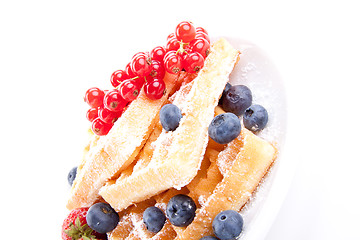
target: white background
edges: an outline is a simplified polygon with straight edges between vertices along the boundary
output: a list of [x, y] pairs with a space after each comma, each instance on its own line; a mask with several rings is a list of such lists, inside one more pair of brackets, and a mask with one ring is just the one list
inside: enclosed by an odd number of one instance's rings
[[170, 3], [158, 1], [36, 1], [0, 1], [0, 12], [1, 150], [1, 189], [2, 207], [0, 225], [2, 238], [15, 239], [60, 239], [60, 226], [65, 215], [65, 193], [68, 189], [66, 177], [69, 170], [78, 163], [85, 140], [87, 123], [85, 116], [87, 108], [82, 100], [85, 91], [90, 87], [110, 88], [109, 77], [114, 70], [124, 67], [134, 53], [164, 44], [167, 35], [173, 31], [177, 23], [183, 20], [189, 20], [207, 29], [210, 34], [244, 38], [256, 44], [266, 51], [281, 72], [287, 88], [290, 125], [296, 140], [292, 143], [296, 150], [291, 160], [295, 167], [290, 169], [289, 188], [281, 208], [267, 235], [266, 240], [293, 239], [360, 239], [358, 231], [360, 213], [359, 180], [359, 84], [360, 47], [358, 6], [355, 1], [201, 1], [179, 1]]

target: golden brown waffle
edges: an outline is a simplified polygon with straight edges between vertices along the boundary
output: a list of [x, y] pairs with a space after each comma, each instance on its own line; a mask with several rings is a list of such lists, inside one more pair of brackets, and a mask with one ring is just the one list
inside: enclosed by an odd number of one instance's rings
[[178, 75], [167, 74], [164, 79], [166, 86], [166, 92], [162, 98], [158, 100], [150, 100], [142, 90], [139, 95], [129, 106], [122, 116], [117, 120], [111, 130], [106, 136], [100, 137], [94, 136], [91, 142], [91, 146], [86, 154], [84, 159], [80, 166], [75, 180], [73, 184], [67, 206], [69, 210], [80, 207], [86, 207], [92, 205], [99, 197], [98, 193], [100, 188], [109, 180], [118, 176], [121, 171], [125, 169], [132, 163], [149, 136], [158, 118], [158, 114], [161, 107], [167, 100], [170, 93], [174, 92], [178, 85], [184, 81], [184, 78], [188, 78], [188, 74], [182, 73]]
[[168, 189], [173, 188], [179, 189], [189, 183], [196, 175], [200, 167], [208, 141], [208, 127], [214, 116], [214, 110], [225, 86], [229, 79], [229, 76], [238, 60], [239, 55], [239, 51], [235, 49], [224, 39], [220, 39], [213, 45], [210, 53], [205, 62], [204, 66], [192, 83], [191, 89], [184, 99], [184, 94], [179, 94], [179, 100], [176, 104], [182, 111], [183, 116], [177, 129], [172, 132], [162, 132], [159, 137], [155, 149], [147, 166], [126, 176], [110, 182], [100, 189], [100, 194], [116, 211], [121, 211], [134, 203], [140, 202]]
[[[211, 224], [214, 217], [222, 211], [230, 209], [238, 211], [244, 206], [275, 159], [277, 153], [276, 148], [269, 143], [243, 128], [239, 137], [227, 145], [225, 149], [221, 150], [223, 146], [213, 143], [208, 145], [200, 170], [194, 179], [186, 186], [179, 190], [173, 188], [150, 199], [130, 207], [124, 211], [120, 222], [117, 228], [107, 236], [112, 240], [125, 239], [199, 239], [204, 236], [213, 235]], [[186, 194], [193, 198], [198, 208], [193, 222], [188, 227], [175, 227], [167, 220], [162, 230], [155, 234], [148, 231], [143, 223], [142, 214], [147, 207], [153, 206], [157, 206], [165, 212], [166, 205], [170, 198], [178, 194]]]
[[[227, 145], [220, 145], [208, 138], [207, 129], [214, 116], [223, 112], [216, 105], [231, 72], [239, 57], [239, 52], [231, 47], [225, 40], [221, 39], [214, 44], [203, 68], [195, 80], [191, 81], [194, 76], [183, 75], [177, 76], [184, 82], [179, 91], [169, 98], [165, 97], [160, 104], [151, 109], [145, 99], [140, 99], [135, 109], [131, 109], [132, 104], [119, 120], [121, 124], [105, 138], [94, 136], [86, 150], [85, 159], [79, 167], [80, 171], [75, 181], [68, 207], [71, 208], [90, 205], [99, 198], [99, 194], [119, 212], [120, 220], [118, 227], [108, 234], [109, 239], [196, 239], [213, 234], [211, 224], [214, 217], [223, 210], [240, 210], [249, 199], [276, 157], [276, 148], [243, 127], [240, 136]], [[155, 234], [148, 231], [143, 222], [142, 214], [146, 208], [154, 205], [165, 211], [168, 200], [178, 194], [186, 194], [193, 198], [197, 206], [195, 218], [191, 224], [186, 227], [175, 227], [167, 220], [161, 231]], [[172, 132], [163, 131], [158, 118], [158, 113], [162, 105], [173, 101], [182, 111], [183, 117], [178, 128]], [[134, 118], [135, 114], [143, 117], [144, 111], [149, 118], [141, 136], [133, 133], [136, 129], [138, 121], [128, 117], [125, 125], [121, 120], [127, 113]], [[177, 89], [176, 80], [172, 79], [170, 89]], [[132, 138], [126, 139], [129, 134], [137, 135], [136, 140]], [[85, 174], [96, 174], [90, 179]], [[124, 130], [124, 125], [130, 128]], [[115, 166], [115, 170], [110, 169]]]
[[[243, 128], [240, 137], [233, 141], [233, 144], [242, 144], [234, 160], [231, 156], [235, 155], [231, 143], [224, 151], [220, 153], [216, 163], [218, 165], [224, 165], [225, 173], [221, 182], [217, 183], [210, 196], [204, 198], [201, 202], [201, 208], [197, 210], [194, 221], [188, 226], [178, 231], [177, 239], [198, 239], [203, 236], [212, 234], [211, 224], [216, 215], [222, 211], [231, 209], [237, 211], [241, 209], [249, 199], [263, 177], [267, 172], [276, 157], [277, 151], [272, 145]], [[214, 185], [214, 181], [219, 179], [210, 177], [205, 180], [208, 184]], [[226, 162], [222, 161], [226, 158]]]
[[[107, 236], [113, 240], [122, 239], [199, 239], [204, 236], [213, 235], [211, 224], [215, 216], [222, 211], [232, 209], [238, 211], [244, 206], [268, 170], [275, 159], [277, 153], [276, 148], [269, 143], [258, 137], [246, 129], [242, 128], [241, 135], [226, 146], [218, 144], [210, 139], [208, 144], [199, 170], [191, 182], [179, 190], [172, 188], [166, 191], [153, 196], [148, 197], [149, 199], [129, 207], [122, 213], [124, 214], [117, 228]], [[181, 193], [188, 195], [194, 199], [198, 208], [193, 222], [188, 227], [175, 227], [167, 220], [162, 230], [155, 234], [147, 231], [141, 215], [146, 208], [154, 205], [165, 211], [167, 202], [174, 196]], [[125, 171], [127, 176], [111, 183], [115, 185], [119, 182], [127, 179], [136, 173], [141, 174], [141, 171], [151, 164], [152, 158], [156, 151], [163, 151], [166, 153], [173, 142], [161, 140], [161, 126], [159, 122], [140, 155], [138, 162]], [[187, 97], [189, 90], [194, 83], [190, 83], [181, 91], [173, 99], [175, 104], [183, 108], [185, 104], [181, 104]], [[215, 107], [215, 115], [222, 113], [221, 108]], [[168, 146], [165, 147], [160, 143], [165, 142]], [[154, 140], [160, 137], [160, 140]]]

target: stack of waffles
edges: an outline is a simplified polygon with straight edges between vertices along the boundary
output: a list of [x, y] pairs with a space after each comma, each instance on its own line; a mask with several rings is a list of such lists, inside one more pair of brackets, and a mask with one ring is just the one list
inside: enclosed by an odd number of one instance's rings
[[[257, 136], [243, 127], [239, 136], [227, 145], [219, 144], [208, 138], [208, 127], [214, 116], [224, 112], [217, 105], [230, 74], [238, 61], [240, 52], [232, 47], [226, 40], [220, 39], [214, 43], [202, 69], [197, 75], [181, 72], [176, 75], [165, 75], [166, 93], [160, 100], [149, 100], [143, 92], [135, 99], [106, 136], [93, 136], [86, 150], [73, 185], [67, 207], [71, 209], [90, 206], [96, 202], [107, 202], [119, 213], [120, 221], [117, 227], [107, 235], [109, 239], [199, 239], [204, 236], [212, 235], [211, 222], [220, 211], [232, 209], [238, 211], [245, 205], [276, 158], [277, 150], [273, 145]], [[149, 206], [157, 206], [165, 212], [166, 205], [170, 198], [180, 193], [190, 196], [195, 202], [197, 206], [195, 218], [191, 224], [186, 227], [175, 227], [167, 220], [161, 231], [153, 234], [147, 230], [142, 218], [143, 211]], [[183, 115], [178, 128], [174, 131], [164, 131], [159, 120], [159, 112], [162, 106], [168, 103], [173, 103], [179, 107]]]

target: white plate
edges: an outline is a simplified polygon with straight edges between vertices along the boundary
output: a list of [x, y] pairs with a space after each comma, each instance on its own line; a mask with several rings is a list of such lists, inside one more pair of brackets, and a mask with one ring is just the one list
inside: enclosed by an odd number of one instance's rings
[[244, 218], [244, 229], [240, 239], [253, 240], [260, 240], [264, 239], [274, 220], [287, 192], [293, 176], [296, 163], [293, 156], [289, 157], [291, 137], [289, 133], [286, 89], [282, 78], [275, 65], [262, 49], [248, 41], [242, 39], [225, 37], [233, 46], [241, 51], [240, 60], [230, 77], [231, 84], [242, 84], [247, 86], [251, 89], [253, 96], [253, 104], [261, 104], [266, 108], [269, 114], [269, 121], [267, 127], [257, 135], [275, 144], [279, 151], [278, 157], [271, 169], [252, 198], [241, 211]]
[[[253, 240], [259, 240], [264, 239], [280, 207], [290, 182], [293, 172], [287, 164], [290, 158], [286, 157], [287, 147], [285, 143], [285, 138], [288, 134], [287, 125], [287, 106], [285, 88], [281, 77], [275, 66], [267, 55], [258, 47], [250, 42], [241, 39], [225, 37], [233, 46], [241, 51], [240, 60], [230, 77], [230, 83], [235, 84], [243, 84], [247, 86], [252, 90], [253, 96], [253, 103], [261, 104], [269, 111], [269, 121], [268, 126], [258, 135], [275, 144], [279, 150], [279, 155], [269, 174], [266, 177], [255, 195], [241, 212], [244, 218], [245, 223], [243, 232], [240, 239]], [[78, 148], [82, 148], [81, 143]]]

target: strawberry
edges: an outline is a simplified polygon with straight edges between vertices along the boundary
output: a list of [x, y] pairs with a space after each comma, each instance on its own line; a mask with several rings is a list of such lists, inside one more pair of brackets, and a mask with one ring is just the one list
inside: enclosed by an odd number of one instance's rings
[[87, 225], [86, 219], [86, 215], [89, 208], [79, 208], [72, 210], [64, 221], [62, 227], [62, 239], [65, 240], [80, 240], [78, 239], [87, 240], [94, 240], [107, 239], [106, 234], [101, 234], [96, 232]]
[[[84, 237], [80, 238], [77, 240], [92, 240], [92, 238]], [[101, 239], [96, 239], [99, 240]]]

